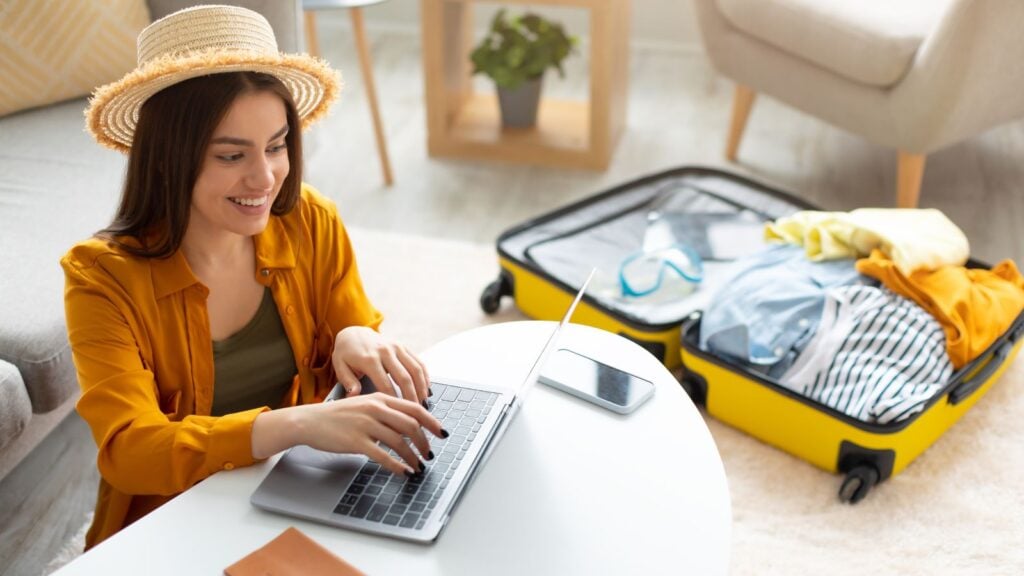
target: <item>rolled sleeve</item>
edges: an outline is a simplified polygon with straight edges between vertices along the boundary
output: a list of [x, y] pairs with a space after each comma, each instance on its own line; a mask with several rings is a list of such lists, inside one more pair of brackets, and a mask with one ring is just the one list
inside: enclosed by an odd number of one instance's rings
[[270, 409], [264, 407], [217, 417], [209, 436], [209, 443], [206, 457], [208, 468], [211, 473], [221, 470], [229, 470], [250, 465], [258, 461], [252, 457], [252, 430], [255, 419], [262, 413]]

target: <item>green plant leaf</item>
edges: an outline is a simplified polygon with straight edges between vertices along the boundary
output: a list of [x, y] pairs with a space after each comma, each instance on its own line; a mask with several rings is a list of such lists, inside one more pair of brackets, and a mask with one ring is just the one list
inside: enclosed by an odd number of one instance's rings
[[566, 76], [562, 62], [573, 53], [578, 40], [566, 34], [562, 26], [533, 13], [509, 17], [505, 9], [500, 9], [493, 18], [488, 33], [471, 52], [470, 59], [473, 65], [473, 74], [486, 74], [500, 87], [515, 89], [525, 81], [541, 77], [547, 68], [555, 68], [561, 77]]

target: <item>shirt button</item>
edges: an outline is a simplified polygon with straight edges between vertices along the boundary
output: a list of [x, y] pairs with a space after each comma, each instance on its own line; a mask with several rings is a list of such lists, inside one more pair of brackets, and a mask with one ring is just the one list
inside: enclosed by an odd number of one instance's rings
[[798, 326], [802, 328], [806, 328], [809, 324], [809, 320], [805, 318], [801, 318], [798, 322]]
[[780, 357], [784, 354], [784, 350], [780, 347], [776, 347], [773, 351], [776, 356], [780, 356]]
[[305, 356], [302, 361], [303, 363], [303, 365], [308, 367], [310, 363], [310, 358], [309, 356]]
[[230, 462], [226, 462], [223, 466], [223, 469], [229, 471], [234, 469], [235, 468], [234, 464]]
[[270, 271], [268, 268], [264, 268], [260, 270], [260, 274], [265, 277], [267, 277], [270, 275]]
[[289, 316], [294, 314], [294, 306], [290, 305], [289, 304], [286, 308], [286, 314], [289, 315]]

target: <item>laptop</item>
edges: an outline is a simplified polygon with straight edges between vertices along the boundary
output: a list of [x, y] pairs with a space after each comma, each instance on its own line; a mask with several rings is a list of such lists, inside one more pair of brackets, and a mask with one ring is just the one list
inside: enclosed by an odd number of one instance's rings
[[[284, 454], [252, 495], [250, 501], [257, 508], [354, 530], [422, 543], [432, 542], [439, 536], [475, 475], [490, 455], [536, 383], [538, 376], [593, 276], [592, 270], [561, 320], [553, 330], [520, 388], [513, 390], [483, 384], [437, 379], [430, 381], [434, 395], [427, 401], [432, 413], [451, 434], [446, 440], [427, 434], [435, 459], [426, 463], [426, 473], [414, 478], [394, 474], [362, 455], [329, 453], [298, 445]], [[342, 397], [341, 387], [337, 385], [325, 402]]]

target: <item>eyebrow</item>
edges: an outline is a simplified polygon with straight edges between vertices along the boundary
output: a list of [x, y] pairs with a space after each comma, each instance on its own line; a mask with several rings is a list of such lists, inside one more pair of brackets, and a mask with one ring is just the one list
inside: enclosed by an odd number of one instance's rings
[[[210, 141], [210, 144], [230, 144], [242, 146], [247, 146], [251, 147], [255, 145], [253, 141], [250, 140], [226, 136], [214, 138]], [[289, 130], [289, 126], [285, 125], [273, 135], [269, 140], [272, 141], [284, 136]]]

